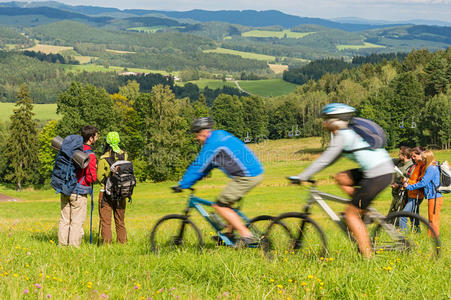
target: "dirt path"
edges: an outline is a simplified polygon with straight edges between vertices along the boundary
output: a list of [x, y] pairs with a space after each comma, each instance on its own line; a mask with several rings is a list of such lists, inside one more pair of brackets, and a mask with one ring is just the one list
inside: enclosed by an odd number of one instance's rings
[[234, 81], [234, 82], [237, 88], [242, 92], [247, 93], [247, 94], [252, 96], [252, 94], [248, 92], [243, 89], [242, 89], [237, 80]]
[[20, 199], [11, 197], [0, 193], [0, 202], [16, 202], [20, 201]]

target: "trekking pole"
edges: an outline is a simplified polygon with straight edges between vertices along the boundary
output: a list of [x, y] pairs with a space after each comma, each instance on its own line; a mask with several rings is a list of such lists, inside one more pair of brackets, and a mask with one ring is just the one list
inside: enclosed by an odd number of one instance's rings
[[93, 200], [93, 189], [91, 185], [91, 208], [90, 225], [90, 244], [92, 244], [92, 224], [93, 208], [94, 205]]

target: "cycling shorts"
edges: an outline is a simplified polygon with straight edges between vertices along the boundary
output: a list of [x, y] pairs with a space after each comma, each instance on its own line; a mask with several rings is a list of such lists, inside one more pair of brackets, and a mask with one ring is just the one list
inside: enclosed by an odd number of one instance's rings
[[352, 169], [347, 171], [354, 183], [355, 188], [354, 193], [352, 197], [352, 204], [357, 207], [361, 209], [366, 209], [370, 205], [374, 198], [388, 186], [392, 181], [392, 173], [386, 174], [372, 178], [365, 178], [365, 177], [361, 169]]

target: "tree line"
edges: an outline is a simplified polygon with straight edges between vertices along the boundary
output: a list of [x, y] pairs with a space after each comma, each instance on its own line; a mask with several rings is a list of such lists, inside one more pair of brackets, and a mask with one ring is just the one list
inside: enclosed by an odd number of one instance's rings
[[[104, 88], [108, 93], [113, 94], [118, 92], [120, 86], [124, 85], [127, 81], [134, 80], [140, 84], [140, 92], [150, 92], [152, 87], [158, 84], [168, 85], [175, 93], [177, 97], [181, 98], [187, 96], [193, 101], [199, 98], [200, 94], [204, 93], [210, 105], [219, 93], [224, 93], [234, 95], [243, 95], [237, 88], [230, 87], [226, 87], [213, 90], [211, 89], [200, 90], [196, 85], [192, 84], [184, 86], [176, 86], [174, 80], [173, 76], [166, 76], [156, 73], [149, 73], [123, 76], [113, 72], [66, 72], [60, 63], [51, 63], [47, 60], [59, 59], [60, 54], [51, 54], [47, 55], [39, 52], [29, 52], [23, 54], [4, 51], [0, 51], [0, 67], [8, 71], [0, 73], [0, 102], [15, 102], [22, 83], [27, 82], [30, 95], [35, 103], [56, 103], [59, 94], [70, 86], [71, 82], [79, 82], [93, 85], [100, 88]], [[63, 58], [63, 63], [68, 61]]]
[[[274, 98], [263, 98], [255, 96], [218, 94], [210, 106], [202, 93], [195, 101], [188, 97], [178, 98], [169, 85], [157, 84], [145, 93], [140, 90], [140, 85], [135, 79], [119, 86], [117, 93], [110, 94], [103, 88], [80, 82], [74, 82], [58, 96], [57, 111], [62, 117], [59, 121], [50, 121], [39, 133], [32, 119], [32, 101], [26, 86], [22, 86], [16, 105], [16, 109], [8, 124], [0, 124], [0, 136], [6, 138], [0, 140], [0, 177], [5, 181], [15, 183], [45, 183], [49, 181], [54, 153], [50, 148], [51, 139], [56, 135], [64, 136], [78, 132], [83, 125], [90, 124], [100, 128], [100, 136], [105, 136], [108, 131], [119, 131], [122, 140], [121, 144], [129, 153], [134, 163], [138, 179], [156, 181], [179, 178], [185, 168], [195, 156], [199, 148], [189, 131], [191, 122], [197, 117], [208, 116], [215, 118], [217, 129], [224, 129], [243, 139], [249, 137], [256, 142], [262, 138], [274, 139], [319, 136], [326, 138], [320, 116], [321, 107], [330, 102], [341, 102], [357, 107], [359, 116], [372, 119], [379, 123], [387, 133], [389, 149], [402, 145], [413, 146], [417, 145], [447, 149], [451, 148], [451, 49], [431, 53], [427, 50], [415, 50], [409, 53], [402, 62], [397, 60], [363, 65], [334, 74], [328, 73], [316, 81], [310, 80], [290, 95]], [[104, 141], [101, 137], [95, 150], [98, 155], [102, 152]], [[25, 155], [29, 157], [26, 164], [21, 160]]]

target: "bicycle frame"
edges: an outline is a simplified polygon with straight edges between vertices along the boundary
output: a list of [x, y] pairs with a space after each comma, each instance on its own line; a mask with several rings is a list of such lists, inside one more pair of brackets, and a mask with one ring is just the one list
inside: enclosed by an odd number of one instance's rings
[[338, 203], [345, 204], [350, 204], [351, 200], [330, 194], [318, 190], [313, 186], [310, 190], [310, 196], [308, 200], [306, 205], [304, 206], [303, 211], [306, 214], [310, 214], [310, 209], [316, 202], [320, 207], [329, 217], [332, 220], [347, 234], [347, 227], [345, 223], [332, 209], [326, 202], [324, 199], [330, 200]]
[[[345, 204], [350, 204], [351, 200], [323, 192], [319, 191], [314, 187], [310, 187], [310, 196], [307, 203], [304, 207], [303, 212], [308, 215], [310, 214], [310, 210], [314, 203], [319, 205], [324, 212], [328, 215], [330, 219], [334, 221], [344, 233], [348, 235], [348, 228], [346, 222], [336, 214], [332, 208], [328, 205], [324, 199], [333, 201], [338, 203]], [[402, 235], [397, 232], [395, 227], [393, 224], [389, 224], [383, 221], [385, 217], [381, 214], [375, 209], [371, 207], [367, 209], [366, 215], [373, 220], [382, 226], [391, 237], [395, 239], [403, 239]], [[304, 224], [301, 224], [301, 232], [302, 232]]]
[[[187, 218], [191, 209], [195, 209], [203, 217], [207, 220], [209, 224], [213, 227], [226, 246], [233, 246], [234, 244], [225, 234], [221, 232], [222, 228], [220, 228], [218, 224], [213, 220], [211, 214], [207, 212], [203, 206], [211, 206], [215, 204], [215, 202], [209, 201], [195, 196], [191, 194], [188, 201], [188, 205], [184, 212]], [[232, 208], [241, 218], [245, 223], [249, 222], [250, 220], [246, 215], [237, 208]], [[184, 224], [181, 229], [183, 231]]]

